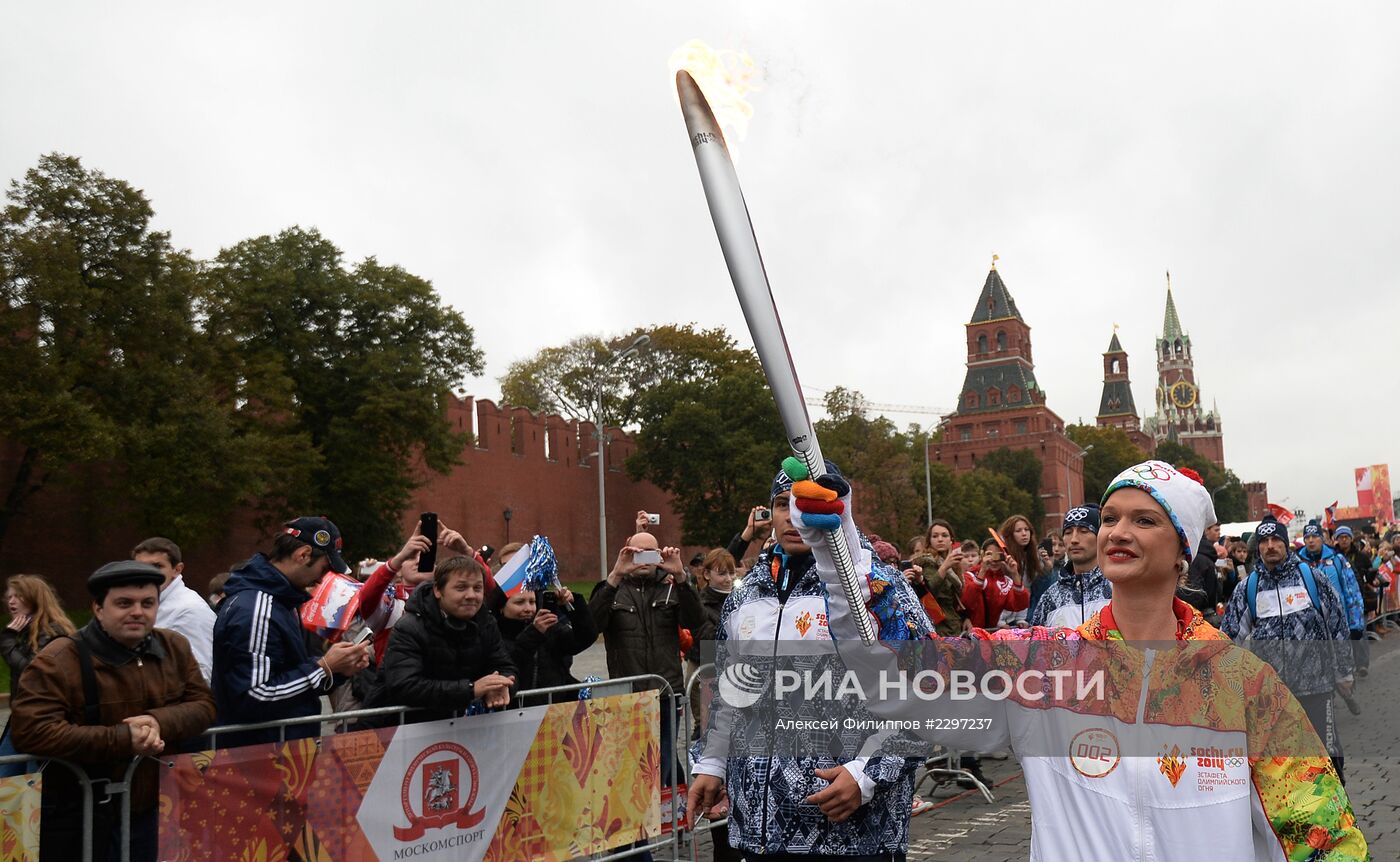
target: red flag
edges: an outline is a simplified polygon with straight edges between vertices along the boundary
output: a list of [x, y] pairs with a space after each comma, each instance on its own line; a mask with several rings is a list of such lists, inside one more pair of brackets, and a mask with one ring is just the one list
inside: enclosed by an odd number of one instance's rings
[[1286, 525], [1292, 520], [1294, 516], [1292, 512], [1279, 504], [1268, 503], [1267, 508], [1281, 524]]

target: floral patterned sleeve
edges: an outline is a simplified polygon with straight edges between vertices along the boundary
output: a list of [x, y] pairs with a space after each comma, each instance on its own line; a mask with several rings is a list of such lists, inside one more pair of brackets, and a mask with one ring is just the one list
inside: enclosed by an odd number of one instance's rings
[[1257, 831], [1267, 834], [1272, 832], [1289, 862], [1361, 862], [1370, 858], [1365, 839], [1358, 828], [1347, 794], [1330, 760], [1302, 708], [1271, 668], [1262, 664], [1247, 686], [1252, 780], [1267, 824], [1256, 824]]

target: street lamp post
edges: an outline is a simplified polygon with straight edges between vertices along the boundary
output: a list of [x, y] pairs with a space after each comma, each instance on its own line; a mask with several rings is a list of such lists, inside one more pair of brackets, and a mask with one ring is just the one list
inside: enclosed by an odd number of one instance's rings
[[[596, 456], [597, 462], [600, 569], [600, 580], [606, 579], [610, 570], [608, 560], [606, 504], [605, 489], [605, 447], [608, 442], [603, 423], [603, 392], [601, 380], [595, 386], [598, 406], [595, 427], [595, 435], [598, 445]], [[637, 353], [649, 343], [650, 339], [648, 335], [643, 334], [622, 350], [611, 354], [610, 367]]]
[[1212, 509], [1215, 509], [1216, 495], [1219, 491], [1223, 490], [1228, 487], [1228, 483], [1220, 486], [1210, 491], [1212, 502]]
[[[931, 471], [929, 453], [930, 444], [929, 433], [926, 433], [923, 443], [926, 486], [926, 497], [927, 517], [926, 528], [932, 525], [933, 517], [931, 490]], [[930, 425], [930, 433], [934, 426]]]

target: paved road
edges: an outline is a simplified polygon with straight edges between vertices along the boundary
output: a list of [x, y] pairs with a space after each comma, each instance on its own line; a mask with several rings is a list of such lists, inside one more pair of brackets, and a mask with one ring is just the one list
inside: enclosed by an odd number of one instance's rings
[[[1347, 787], [1361, 829], [1367, 840], [1374, 860], [1400, 860], [1400, 709], [1396, 696], [1400, 691], [1400, 631], [1386, 640], [1373, 644], [1371, 674], [1359, 683], [1358, 698], [1364, 710], [1360, 718], [1353, 717], [1338, 700], [1339, 725], [1346, 750]], [[979, 795], [950, 788], [930, 792], [926, 784], [920, 794], [938, 807], [912, 818], [909, 862], [1025, 862], [1029, 857], [1030, 807], [1016, 760], [983, 760], [984, 771], [995, 784], [996, 803], [988, 804]], [[699, 859], [709, 861], [710, 855], [706, 839], [701, 839]], [[1392, 710], [1389, 720], [1384, 710]]]

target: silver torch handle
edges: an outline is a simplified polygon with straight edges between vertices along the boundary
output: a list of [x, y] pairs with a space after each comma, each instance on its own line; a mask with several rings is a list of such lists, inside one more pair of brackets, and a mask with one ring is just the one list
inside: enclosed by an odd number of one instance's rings
[[[688, 72], [678, 71], [676, 81], [682, 111], [711, 215], [732, 281], [793, 452], [805, 463], [813, 479], [825, 474], [824, 460], [807, 409], [737, 176], [720, 128], [702, 91]], [[860, 583], [844, 533], [839, 528], [825, 533], [843, 588], [863, 642], [874, 643], [877, 635], [865, 608]]]

